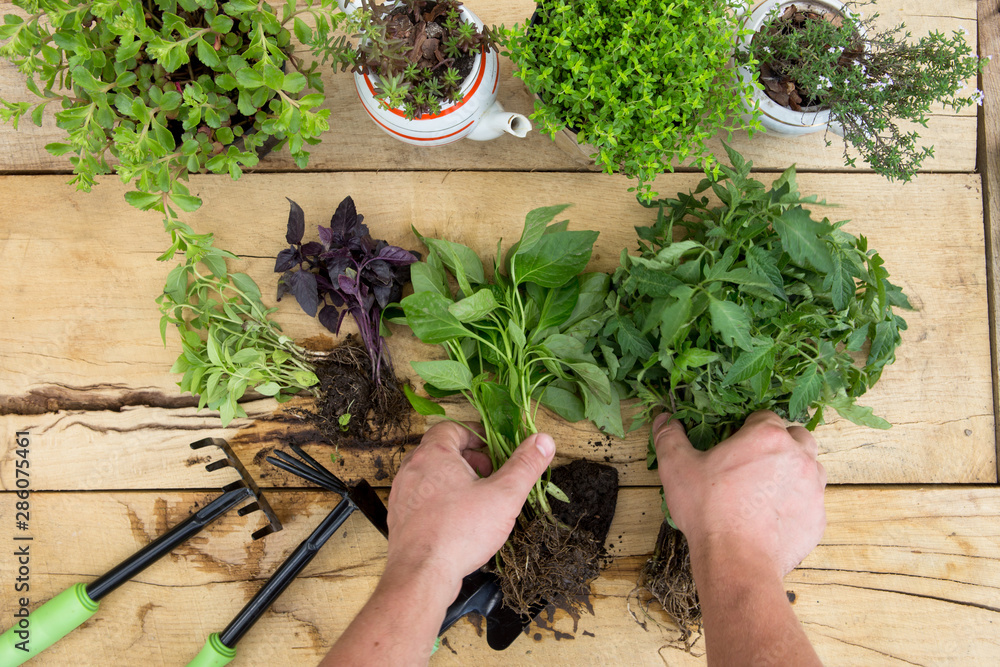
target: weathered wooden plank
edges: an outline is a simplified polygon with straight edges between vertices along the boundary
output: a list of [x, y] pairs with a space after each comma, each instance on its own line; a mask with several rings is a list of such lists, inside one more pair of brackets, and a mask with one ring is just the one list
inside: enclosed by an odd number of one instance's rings
[[[138, 213], [120, 201], [121, 189], [110, 180], [86, 197], [59, 187], [59, 176], [42, 177], [0, 177], [0, 208], [16, 212], [0, 243], [0, 273], [6, 317], [0, 323], [0, 413], [50, 413], [59, 410], [113, 411], [125, 405], [150, 405], [155, 409], [120, 415], [66, 413], [33, 418], [6, 417], [6, 431], [34, 428], [44, 436], [40, 451], [51, 448], [53, 461], [67, 455], [63, 447], [72, 443], [81, 460], [128, 462], [130, 472], [144, 449], [169, 441], [182, 448], [191, 440], [191, 429], [216, 426], [210, 416], [177, 409], [191, 401], [178, 396], [168, 369], [177, 351], [172, 332], [168, 349], [160, 344], [154, 299], [170, 267], [153, 261], [167, 244], [156, 215]], [[915, 184], [893, 186], [874, 176], [804, 174], [800, 179], [802, 189], [841, 204], [827, 215], [853, 220], [848, 229], [868, 235], [919, 310], [908, 315], [909, 327], [897, 362], [865, 401], [897, 426], [884, 433], [837, 422], [821, 431], [824, 462], [836, 482], [993, 482], [996, 475], [979, 178], [961, 175], [925, 175]], [[215, 231], [220, 246], [248, 256], [246, 269], [270, 294], [275, 285], [271, 259], [282, 243], [288, 196], [303, 204], [311, 224], [322, 221], [344, 195], [352, 194], [377, 235], [411, 248], [418, 245], [408, 226], [470, 244], [486, 256], [493, 254], [497, 237], [515, 238], [528, 209], [561, 201], [576, 201], [569, 214], [575, 227], [601, 230], [591, 268], [610, 271], [623, 247], [634, 247], [633, 224], [648, 224], [654, 214], [634, 203], [620, 178], [594, 174], [436, 173], [362, 173], [249, 176], [238, 185], [219, 177], [195, 178], [192, 185], [207, 200], [203, 209], [188, 217], [196, 229]], [[562, 424], [552, 427], [561, 442], [579, 442], [575, 454], [601, 458], [609, 454], [638, 480], [652, 478], [642, 471], [645, 447], [641, 433], [611, 451], [586, 450], [596, 432]], [[50, 488], [124, 488], [134, 477], [112, 466], [97, 486], [78, 485], [69, 468], [45, 464], [42, 475], [53, 475]], [[301, 340], [323, 333], [321, 326], [286, 300], [277, 316], [290, 335]], [[390, 343], [401, 373], [411, 374], [408, 360], [440, 354], [397, 329]], [[658, 181], [663, 194], [687, 189], [697, 181], [696, 175], [671, 175]], [[158, 456], [137, 467], [151, 473], [164, 465]], [[255, 445], [274, 444], [273, 436], [263, 435]], [[274, 404], [267, 404], [254, 414], [267, 415]]]
[[[359, 104], [351, 75], [329, 73], [324, 77], [328, 98], [325, 107], [331, 109], [331, 130], [313, 152], [309, 168], [323, 170], [415, 170], [424, 169], [495, 170], [548, 170], [575, 171], [581, 168], [574, 159], [555, 146], [551, 140], [536, 131], [521, 141], [509, 136], [487, 144], [467, 141], [431, 150], [405, 145], [386, 135], [371, 122]], [[732, 143], [764, 168], [781, 169], [794, 162], [804, 169], [846, 171], [836, 136], [831, 147], [825, 147], [822, 135], [797, 138], [766, 136], [751, 140], [744, 135], [734, 137]], [[69, 171], [67, 159], [48, 155], [43, 146], [64, 138], [50, 113], [39, 129], [26, 120], [18, 133], [8, 126], [0, 127], [0, 172]], [[925, 141], [935, 146], [936, 156], [925, 164], [926, 171], [973, 171], [975, 163], [975, 110], [965, 109], [956, 116], [940, 108], [927, 129], [919, 131]], [[975, 0], [951, 3], [945, 12], [932, 0], [913, 2], [885, 0], [879, 4], [883, 24], [904, 20], [916, 36], [936, 29], [945, 33], [965, 28], [971, 45], [976, 44]], [[471, 1], [467, 3], [486, 23], [511, 25], [529, 18], [536, 5], [530, 0], [507, 0], [503, 2]], [[512, 65], [506, 58], [502, 59], [500, 101], [509, 110], [530, 114], [534, 102], [521, 83], [511, 77]], [[11, 100], [29, 100], [20, 74], [6, 61], [0, 63], [0, 91]], [[286, 150], [264, 159], [261, 170], [289, 171], [297, 169]], [[0, 13], [12, 9], [9, 0], [0, 0]], [[710, 146], [714, 153], [722, 154], [718, 140]]]
[[[997, 314], [1000, 307], [1000, 277], [998, 265], [1000, 261], [1000, 160], [1000, 69], [996, 66], [990, 66], [981, 74], [982, 86], [985, 96], [984, 104], [980, 117], [978, 153], [978, 165], [983, 177], [984, 205], [986, 239], [991, 348], [993, 360], [994, 398], [995, 413], [1000, 414], [1000, 368], [996, 362], [1000, 353], [1000, 329], [998, 325]], [[978, 5], [980, 29], [979, 54], [983, 57], [1000, 54], [1000, 10], [992, 3], [981, 1]]]
[[[826, 664], [992, 664], [1000, 660], [1000, 641], [997, 636], [1000, 538], [995, 528], [1000, 512], [1000, 493], [995, 488], [911, 489], [834, 487], [826, 494], [829, 525], [821, 545], [786, 580], [786, 588], [796, 594], [795, 609]], [[286, 530], [250, 544], [245, 520], [230, 515], [108, 597], [96, 617], [37, 660], [37, 665], [77, 665], [176, 664], [194, 655], [207, 634], [222, 628], [280, 562], [333, 505], [335, 498], [318, 493], [282, 492], [269, 496], [286, 523]], [[668, 645], [674, 634], [651, 623], [644, 630], [629, 617], [626, 600], [657, 531], [659, 498], [654, 488], [623, 490], [609, 540], [617, 561], [594, 583], [593, 616], [583, 615], [577, 624], [561, 611], [500, 655], [489, 650], [471, 622], [462, 621], [446, 635], [453, 653], [443, 647], [433, 664], [521, 664], [529, 661], [556, 664], [703, 664]], [[205, 493], [36, 493], [32, 497], [31, 607], [74, 582], [91, 580], [187, 514], [195, 503], [210, 499]], [[383, 565], [385, 542], [360, 516], [354, 516], [243, 641], [237, 664], [312, 665], [341, 633], [372, 590]], [[0, 597], [0, 615], [6, 627], [15, 610], [12, 594]], [[0, 577], [12, 582], [14, 558], [0, 558]], [[3, 516], [11, 516], [13, 493], [0, 494]], [[3, 526], [5, 541], [13, 527]]]

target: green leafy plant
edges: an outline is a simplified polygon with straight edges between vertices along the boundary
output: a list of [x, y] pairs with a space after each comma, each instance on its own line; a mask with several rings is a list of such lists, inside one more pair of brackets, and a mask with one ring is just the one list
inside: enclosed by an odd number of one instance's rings
[[[843, 231], [844, 223], [814, 218], [810, 208], [826, 204], [799, 194], [793, 166], [767, 187], [750, 177], [752, 164], [727, 146], [731, 166], [720, 165], [720, 177], [704, 179], [693, 192], [648, 204], [658, 212], [654, 225], [638, 228], [639, 255], [624, 253], [614, 276], [614, 314], [602, 331], [601, 349], [615, 379], [627, 383], [644, 408], [633, 427], [646, 423], [653, 414], [665, 410], [683, 424], [693, 445], [704, 451], [733, 434], [752, 411], [768, 409], [789, 420], [803, 422], [810, 431], [822, 423], [829, 408], [856, 424], [883, 429], [891, 425], [855, 401], [879, 380], [885, 366], [893, 362], [906, 323], [894, 310], [911, 308], [901, 289], [890, 282], [882, 259], [864, 239]], [[647, 590], [677, 624], [685, 643], [702, 620], [685, 539], [672, 525], [664, 502], [665, 518], [652, 557], [642, 569], [637, 590]], [[648, 467], [656, 467], [655, 449], [650, 439]], [[710, 204], [709, 193], [720, 201]]]
[[440, 113], [443, 104], [460, 100], [460, 86], [471, 71], [476, 53], [484, 53], [495, 46], [492, 31], [488, 28], [481, 29], [461, 17], [461, 3], [456, 0], [404, 0], [397, 4], [377, 4], [371, 0], [360, 0], [360, 8], [349, 17], [344, 28], [356, 34], [358, 44], [352, 56], [354, 71], [375, 74], [378, 78], [377, 96], [387, 108], [401, 108], [410, 121], [424, 114]]
[[258, 286], [247, 274], [228, 272], [226, 259], [238, 259], [231, 253], [214, 247], [212, 235], [190, 235], [185, 250], [185, 260], [169, 273], [163, 294], [157, 300], [161, 310], [160, 331], [165, 345], [167, 325], [175, 324], [181, 336], [182, 351], [171, 371], [184, 374], [179, 384], [181, 391], [199, 396], [199, 408], [219, 410], [223, 427], [236, 417], [247, 417], [239, 401], [249, 388], [284, 403], [299, 391], [319, 383], [313, 367], [304, 350], [293, 342], [269, 316], [278, 309], [264, 307]]
[[982, 104], [984, 94], [979, 90], [965, 97], [958, 92], [981, 70], [986, 61], [974, 56], [963, 32], [955, 31], [949, 36], [935, 30], [913, 42], [903, 23], [887, 29], [876, 28], [877, 13], [867, 18], [860, 11], [839, 15], [790, 6], [780, 14], [776, 12], [761, 28], [738, 58], [758, 78], [765, 94], [778, 103], [797, 111], [803, 108], [829, 108], [831, 120], [843, 127], [844, 155], [847, 164], [855, 167], [856, 159], [848, 154], [848, 145], [858, 149], [863, 160], [877, 172], [891, 180], [909, 181], [927, 158], [933, 155], [933, 146], [918, 146], [919, 133], [899, 126], [902, 120], [926, 126], [932, 104], [939, 103], [956, 111], [973, 104]]
[[645, 200], [655, 196], [649, 185], [658, 174], [672, 170], [675, 162], [690, 161], [714, 172], [714, 160], [705, 150], [705, 141], [721, 132], [743, 128], [742, 104], [752, 98], [753, 86], [737, 77], [728, 65], [736, 40], [742, 33], [733, 12], [744, 2], [699, 2], [695, 0], [639, 0], [626, 4], [604, 0], [540, 0], [535, 21], [503, 33], [503, 43], [516, 66], [516, 73], [538, 97], [533, 117], [551, 136], [566, 128], [577, 133], [578, 142], [595, 146], [594, 160], [608, 173], [619, 172], [639, 181], [636, 189]]
[[[520, 239], [503, 255], [498, 245], [494, 274], [488, 277], [480, 259], [470, 248], [445, 240], [420, 237], [429, 250], [426, 261], [410, 266], [414, 293], [401, 301], [405, 322], [422, 342], [442, 345], [448, 360], [411, 362], [431, 398], [460, 394], [478, 411], [483, 425], [482, 439], [495, 470], [499, 468], [526, 437], [537, 432], [536, 415], [541, 404], [569, 421], [589, 419], [608, 432], [623, 436], [618, 398], [625, 387], [611, 382], [594, 357], [596, 337], [606, 319], [609, 275], [583, 272], [598, 234], [591, 231], [567, 231], [567, 221], [549, 224], [566, 206], [553, 206], [529, 212]], [[523, 530], [536, 520], [561, 528], [552, 513], [548, 496], [568, 502], [566, 495], [551, 482], [547, 473], [532, 489], [518, 523]], [[445, 415], [443, 407], [405, 389], [415, 410], [423, 415]], [[525, 609], [537, 600], [528, 598], [519, 608]], [[451, 288], [450, 279], [457, 283], [458, 293]]]
[[[129, 203], [144, 210], [153, 209], [175, 218], [171, 206], [190, 213], [201, 204], [185, 184], [190, 173], [228, 173], [235, 179], [258, 162], [258, 151], [287, 146], [299, 167], [307, 166], [306, 146], [318, 143], [320, 134], [328, 129], [329, 110], [319, 108], [325, 99], [317, 60], [310, 63], [293, 54], [291, 26], [299, 40], [320, 60], [340, 62], [349, 51], [344, 37], [333, 34], [342, 17], [332, 0], [287, 1], [279, 18], [270, 4], [248, 0], [97, 0], [65, 2], [54, 0], [13, 0], [28, 16], [6, 14], [0, 30], [0, 55], [16, 65], [39, 102], [13, 102], [0, 99], [0, 119], [16, 126], [25, 114], [40, 126], [45, 108], [54, 104], [57, 125], [68, 133], [65, 141], [45, 146], [50, 153], [70, 156], [76, 187], [89, 192], [98, 175], [114, 172], [138, 190], [125, 195]], [[316, 27], [309, 28], [303, 18], [311, 17]]]
[[[617, 294], [614, 314], [602, 331], [604, 347], [614, 353], [605, 357], [616, 379], [627, 382], [647, 410], [641, 421], [664, 408], [683, 423], [693, 444], [704, 450], [732, 434], [751, 411], [769, 409], [789, 420], [805, 422], [809, 430], [822, 423], [827, 408], [858, 424], [885, 429], [890, 424], [856, 402], [880, 377], [885, 366], [893, 362], [905, 322], [894, 310], [911, 306], [900, 288], [890, 282], [882, 258], [870, 248], [864, 236], [855, 237], [825, 218], [817, 220], [806, 206], [824, 203], [799, 194], [792, 166], [768, 188], [749, 176], [752, 164], [727, 147], [732, 166], [721, 166], [721, 177], [703, 180], [694, 192], [653, 203], [659, 214], [654, 226], [637, 228], [640, 254], [631, 256], [624, 252], [613, 280]], [[722, 202], [710, 206], [708, 191]]]

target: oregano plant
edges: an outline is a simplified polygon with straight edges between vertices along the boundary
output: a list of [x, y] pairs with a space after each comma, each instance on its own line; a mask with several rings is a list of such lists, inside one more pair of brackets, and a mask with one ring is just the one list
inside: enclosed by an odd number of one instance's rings
[[[340, 63], [350, 50], [344, 37], [334, 33], [343, 18], [333, 0], [304, 0], [276, 5], [250, 0], [92, 0], [70, 3], [53, 0], [13, 0], [23, 14], [6, 14], [0, 30], [0, 55], [16, 65], [37, 102], [15, 102], [0, 98], [0, 119], [16, 126], [25, 115], [40, 126], [46, 108], [53, 107], [57, 125], [66, 132], [66, 139], [45, 146], [51, 154], [69, 156], [77, 188], [88, 192], [101, 175], [113, 172], [137, 189], [125, 195], [129, 203], [143, 210], [154, 209], [168, 215], [167, 206], [189, 212], [197, 209], [201, 200], [185, 185], [191, 173], [229, 174], [234, 179], [258, 163], [258, 152], [287, 145], [298, 166], [307, 166], [308, 150], [329, 127], [329, 109], [320, 108], [324, 100], [320, 63]], [[317, 59], [311, 60], [294, 53], [291, 31]]]

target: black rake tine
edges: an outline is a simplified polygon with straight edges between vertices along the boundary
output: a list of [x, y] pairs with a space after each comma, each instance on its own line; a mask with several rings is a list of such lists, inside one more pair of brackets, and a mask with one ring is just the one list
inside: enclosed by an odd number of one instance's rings
[[311, 456], [303, 449], [297, 445], [292, 445], [292, 451], [299, 455], [318, 475], [322, 475], [324, 479], [327, 479], [332, 484], [341, 488], [346, 492], [348, 488], [341, 479], [328, 470], [325, 466]]
[[307, 453], [298, 445], [292, 444], [291, 449], [320, 474], [327, 478], [331, 483], [340, 487], [347, 491], [348, 489], [347, 485]]
[[[303, 452], [297, 452], [304, 455], [307, 461], [301, 461], [286, 453], [280, 450], [275, 450], [275, 454], [279, 455], [285, 461], [291, 463], [300, 469], [308, 470], [318, 478], [324, 480], [325, 483], [320, 485], [345, 495], [350, 490], [343, 482], [331, 474], [313, 459]], [[314, 465], [310, 465], [308, 461], [312, 461]]]
[[279, 468], [317, 485], [327, 490], [340, 494], [340, 490], [336, 488], [331, 487], [327, 482], [316, 475], [307, 468], [303, 468], [272, 457], [267, 457], [267, 461]]
[[266, 459], [274, 465], [278, 466], [301, 477], [305, 477], [325, 488], [329, 486], [323, 478], [315, 473], [313, 470], [292, 457], [289, 456], [283, 452], [278, 451], [279, 458], [269, 457]]

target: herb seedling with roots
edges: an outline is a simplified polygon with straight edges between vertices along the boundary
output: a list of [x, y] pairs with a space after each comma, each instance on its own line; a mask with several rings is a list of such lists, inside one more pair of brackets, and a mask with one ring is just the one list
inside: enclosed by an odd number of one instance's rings
[[316, 316], [327, 330], [338, 335], [348, 314], [357, 325], [362, 345], [343, 344], [315, 362], [320, 381], [317, 392], [319, 413], [297, 412], [312, 422], [334, 443], [346, 435], [369, 442], [384, 438], [390, 430], [399, 430], [408, 418], [407, 402], [400, 390], [383, 333], [382, 320], [385, 309], [399, 300], [410, 277], [410, 265], [419, 260], [419, 255], [372, 237], [351, 197], [346, 197], [337, 207], [328, 227], [318, 226], [319, 241], [304, 242], [305, 220], [303, 209], [291, 199], [285, 239], [290, 246], [278, 253], [274, 271], [282, 274], [278, 282], [277, 299], [290, 292], [304, 311], [311, 316]]
[[[462, 394], [480, 414], [485, 436], [481, 436], [494, 468], [499, 469], [523, 440], [537, 431], [536, 418], [540, 404], [571, 422], [588, 418], [610, 433], [623, 436], [618, 398], [625, 387], [612, 383], [593, 355], [597, 334], [605, 323], [609, 275], [584, 272], [598, 234], [591, 231], [567, 231], [567, 222], [550, 223], [566, 206], [554, 206], [529, 212], [520, 240], [503, 255], [498, 247], [494, 274], [488, 278], [480, 258], [468, 247], [445, 240], [420, 237], [429, 249], [427, 260], [410, 267], [414, 293], [402, 300], [403, 320], [422, 342], [442, 345], [449, 359], [411, 363], [433, 398]], [[541, 600], [556, 601], [587, 591], [589, 579], [561, 576], [559, 557], [578, 563], [582, 552], [591, 578], [597, 574], [600, 545], [587, 533], [560, 524], [553, 514], [549, 497], [569, 502], [564, 493], [551, 482], [547, 473], [530, 492], [514, 534], [497, 555], [496, 565], [502, 577], [506, 605], [522, 613]], [[423, 415], [445, 415], [443, 407], [406, 389], [415, 409]], [[544, 541], [549, 551], [531, 550]], [[453, 278], [459, 292], [455, 293], [449, 280]]]
[[[878, 381], [885, 366], [892, 363], [906, 323], [894, 310], [911, 308], [901, 289], [890, 282], [882, 258], [861, 238], [843, 231], [844, 222], [815, 219], [809, 208], [824, 204], [799, 194], [792, 166], [768, 188], [749, 176], [752, 164], [727, 147], [732, 166], [721, 166], [721, 177], [703, 180], [694, 192], [653, 203], [659, 212], [654, 226], [637, 228], [640, 254], [631, 256], [624, 252], [614, 279], [616, 295], [615, 313], [603, 330], [602, 347], [607, 365], [618, 368], [615, 378], [626, 382], [646, 409], [635, 427], [665, 409], [683, 424], [693, 445], [704, 451], [733, 434], [755, 410], [771, 410], [789, 421], [805, 422], [810, 431], [823, 422], [825, 412], [831, 409], [856, 424], [885, 430], [890, 424], [855, 401]], [[683, 630], [701, 618], [683, 542], [665, 529], [642, 582], [668, 610], [682, 610], [674, 619]], [[664, 565], [670, 561], [687, 564], [665, 572]], [[650, 444], [649, 467], [655, 467], [655, 452]], [[708, 190], [721, 202], [710, 206]], [[691, 598], [678, 600], [677, 592]]]

